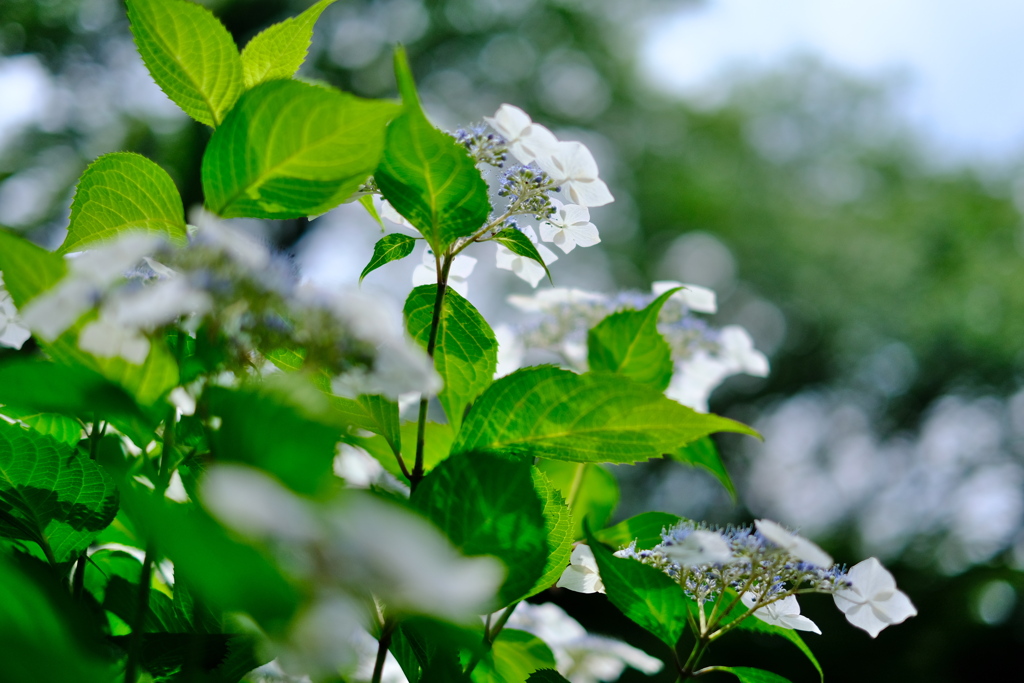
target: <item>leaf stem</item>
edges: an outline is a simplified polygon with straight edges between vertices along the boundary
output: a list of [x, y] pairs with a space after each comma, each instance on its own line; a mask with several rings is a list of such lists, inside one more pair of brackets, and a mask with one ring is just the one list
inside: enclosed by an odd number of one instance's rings
[[487, 652], [491, 650], [494, 642], [515, 610], [519, 603], [518, 601], [506, 607], [492, 626], [490, 623], [490, 614], [488, 617], [488, 624], [485, 628], [483, 647], [479, 651], [474, 654], [463, 675], [468, 678]]
[[380, 683], [386, 658], [397, 623], [394, 617], [387, 617], [383, 623], [381, 635], [379, 640], [378, 647], [371, 683]]
[[136, 614], [131, 625], [132, 630], [130, 635], [128, 659], [126, 665], [124, 683], [136, 683], [137, 675], [136, 671], [141, 657], [142, 642], [146, 616], [149, 609], [150, 587], [152, 579], [152, 571], [155, 552], [151, 542], [147, 546], [141, 571]]
[[577, 468], [574, 475], [566, 501], [567, 506], [571, 511], [581, 489], [587, 465], [588, 464], [582, 462], [577, 464]]
[[[447, 287], [447, 282], [454, 254], [448, 254], [443, 257], [435, 253], [435, 267], [438, 275], [437, 290], [432, 315], [430, 332], [428, 337], [427, 352], [429, 358], [433, 361]], [[424, 476], [424, 455], [426, 422], [429, 399], [428, 395], [422, 395], [420, 401], [417, 429], [417, 436], [416, 453], [414, 467], [409, 478], [411, 492], [414, 492]]]

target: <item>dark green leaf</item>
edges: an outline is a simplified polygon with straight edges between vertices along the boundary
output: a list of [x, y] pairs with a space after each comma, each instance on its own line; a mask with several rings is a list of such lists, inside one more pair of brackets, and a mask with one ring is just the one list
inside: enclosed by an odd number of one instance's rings
[[675, 647], [687, 624], [688, 601], [679, 585], [658, 569], [629, 558], [617, 558], [588, 531], [587, 540], [593, 551], [609, 600], [627, 617], [659, 638], [671, 648]]
[[670, 452], [669, 455], [673, 460], [694, 466], [700, 467], [711, 473], [726, 489], [734, 501], [738, 498], [732, 481], [722, 461], [716, 445], [710, 437], [702, 437], [694, 441]]
[[[497, 341], [489, 325], [473, 305], [451, 288], [446, 288], [434, 353], [435, 368], [444, 381], [444, 388], [438, 396], [453, 430], [458, 431], [466, 408], [492, 381], [497, 365]], [[413, 289], [406, 301], [404, 311], [407, 327], [411, 336], [423, 347], [427, 348], [438, 285], [423, 285]]]
[[494, 555], [508, 567], [508, 575], [499, 592], [498, 608], [519, 600], [529, 593], [544, 571], [548, 555], [548, 543], [543, 512], [543, 502], [535, 490], [530, 465], [480, 453], [467, 453], [450, 457], [436, 467], [427, 475], [411, 497], [412, 504], [438, 526], [464, 555]]
[[553, 283], [552, 277], [548, 268], [536, 247], [526, 234], [519, 230], [514, 228], [506, 228], [495, 235], [494, 240], [508, 249], [515, 254], [532, 260], [542, 265], [549, 281]]
[[397, 105], [384, 101], [363, 99], [326, 87], [290, 80], [275, 80], [258, 85], [244, 94], [212, 137], [203, 158], [202, 181], [207, 207], [223, 217], [243, 216], [278, 219], [317, 215], [335, 207], [355, 191], [376, 168], [383, 149], [385, 126], [398, 110]]
[[543, 512], [548, 543], [548, 557], [543, 574], [526, 597], [539, 593], [555, 584], [569, 563], [574, 538], [572, 517], [564, 499], [558, 490], [537, 467], [533, 467], [533, 476], [535, 487], [544, 503]]
[[555, 666], [555, 660], [550, 648], [541, 640], [528, 632], [511, 629], [503, 629], [495, 640], [491, 649], [481, 660], [472, 673], [473, 683], [522, 683], [535, 671], [542, 668], [549, 668]]
[[624, 520], [613, 526], [595, 533], [595, 538], [612, 547], [621, 548], [635, 541], [637, 550], [649, 549], [661, 543], [661, 533], [663, 529], [671, 528], [683, 519], [675, 515], [661, 512], [646, 512]]
[[42, 548], [51, 562], [63, 562], [78, 556], [114, 518], [118, 505], [117, 489], [112, 479], [100, 466], [75, 450], [51, 438], [0, 420], [0, 533], [3, 537], [33, 541]]
[[313, 28], [320, 15], [335, 0], [321, 0], [299, 15], [270, 26], [252, 38], [242, 51], [241, 56], [245, 86], [248, 90], [265, 81], [290, 78], [298, 71], [305, 59], [312, 40]]
[[204, 124], [218, 127], [243, 90], [242, 63], [232, 37], [216, 17], [205, 7], [182, 0], [128, 0], [128, 15], [136, 45], [152, 77], [165, 93], [191, 117]]
[[735, 676], [739, 679], [741, 683], [791, 683], [788, 679], [773, 673], [759, 669], [746, 667], [729, 667], [720, 666], [711, 668], [712, 670], [726, 672]]
[[635, 383], [620, 375], [589, 373], [581, 375], [551, 366], [537, 366], [523, 369], [497, 380], [476, 400], [453, 447], [454, 452], [483, 451], [584, 462], [611, 462], [632, 463], [660, 456], [702, 436], [719, 430], [758, 435], [753, 429], [734, 421], [714, 415], [698, 413], [667, 398], [657, 390]]
[[232, 390], [214, 386], [206, 392], [210, 414], [221, 417], [221, 427], [210, 435], [212, 448], [217, 460], [244, 462], [265, 469], [294, 490], [308, 494], [315, 493], [331, 481], [336, 444], [340, 435], [338, 428], [321, 420], [319, 415], [312, 414], [305, 406], [299, 405], [281, 392], [258, 391], [247, 389]]
[[476, 629], [460, 627], [424, 617], [412, 617], [403, 620], [394, 633], [390, 650], [400, 664], [410, 683], [467, 683], [471, 679], [463, 673], [463, 666], [460, 660], [460, 651], [470, 655], [482, 649], [483, 635], [482, 625]]
[[530, 675], [526, 682], [527, 683], [570, 683], [554, 669], [542, 669], [536, 671]]
[[360, 282], [371, 272], [390, 262], [404, 258], [410, 255], [414, 248], [416, 240], [409, 236], [399, 233], [393, 233], [383, 237], [375, 244], [373, 254], [370, 261], [363, 270], [359, 278]]
[[664, 293], [644, 309], [640, 311], [621, 311], [610, 315], [588, 332], [588, 367], [593, 371], [618, 373], [629, 377], [638, 383], [651, 386], [659, 391], [663, 391], [667, 388], [673, 372], [673, 365], [670, 348], [656, 327], [658, 317], [665, 302], [681, 288], [675, 288]]
[[404, 111], [388, 128], [383, 159], [374, 176], [385, 199], [420, 231], [436, 253], [443, 253], [456, 238], [469, 235], [484, 226], [491, 209], [486, 183], [464, 147], [429, 123], [420, 106], [412, 77], [404, 51], [400, 47], [395, 54], [396, 77], [404, 103]]
[[56, 253], [62, 254], [80, 250], [90, 244], [117, 237], [128, 231], [141, 231], [162, 234], [173, 244], [182, 245], [187, 241], [183, 204], [175, 184], [168, 174], [157, 164], [138, 154], [120, 152], [101, 156], [86, 169], [78, 183], [72, 206], [67, 237]]
[[[577, 463], [553, 460], [541, 460], [537, 465], [538, 469], [545, 474], [566, 500], [574, 499], [571, 507], [572, 523], [571, 537], [575, 540], [583, 537], [583, 524], [585, 520], [594, 528], [602, 527], [610, 518], [620, 499], [620, 489], [614, 476], [605, 468], [599, 464]], [[579, 467], [583, 467], [582, 474], [579, 474]]]

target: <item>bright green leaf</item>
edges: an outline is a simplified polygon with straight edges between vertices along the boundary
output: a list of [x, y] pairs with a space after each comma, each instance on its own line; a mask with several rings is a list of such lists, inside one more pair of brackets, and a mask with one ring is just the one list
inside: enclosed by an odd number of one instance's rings
[[660, 512], [645, 512], [622, 521], [615, 525], [595, 533], [595, 537], [602, 542], [613, 547], [624, 547], [636, 540], [636, 550], [650, 549], [661, 542], [661, 531], [675, 526], [682, 518], [671, 514]]
[[82, 438], [83, 430], [81, 423], [70, 417], [58, 413], [42, 412], [35, 410], [18, 409], [12, 406], [0, 406], [0, 414], [17, 420], [38, 432], [52, 437], [61, 443], [72, 446], [77, 444]]
[[705, 469], [713, 475], [726, 489], [734, 501], [738, 498], [732, 481], [722, 461], [716, 445], [710, 437], [702, 437], [680, 448], [670, 451], [669, 455], [673, 460]]
[[63, 562], [81, 553], [114, 518], [118, 505], [117, 489], [112, 479], [98, 464], [71, 448], [51, 438], [0, 420], [0, 533], [3, 537], [33, 541], [42, 548], [51, 562]]
[[741, 683], [791, 683], [788, 679], [768, 671], [747, 667], [730, 667], [719, 666], [710, 668], [714, 671], [720, 671], [729, 673], [737, 677]]
[[207, 207], [223, 217], [243, 216], [276, 219], [291, 218], [321, 214], [336, 206], [354, 192], [376, 168], [383, 150], [385, 126], [398, 110], [397, 105], [386, 101], [362, 99], [327, 87], [290, 80], [274, 80], [259, 85], [244, 94], [212, 137], [203, 158], [202, 181]]
[[483, 451], [584, 462], [611, 462], [630, 463], [658, 457], [702, 436], [719, 430], [758, 435], [753, 429], [734, 421], [714, 415], [698, 413], [667, 398], [657, 390], [635, 383], [620, 375], [589, 373], [581, 375], [551, 366], [537, 366], [523, 369], [497, 380], [476, 400], [453, 446], [453, 452]]
[[[424, 472], [429, 472], [449, 455], [455, 437], [450, 425], [437, 423], [428, 421], [425, 425], [424, 442]], [[383, 436], [378, 435], [370, 438], [354, 438], [350, 439], [355, 445], [363, 449], [377, 460], [390, 473], [401, 481], [407, 481], [398, 464], [393, 450]], [[415, 460], [418, 426], [416, 422], [405, 422], [401, 426], [403, 459], [410, 470]]]
[[660, 570], [630, 558], [617, 558], [588, 531], [587, 540], [593, 552], [609, 600], [627, 617], [656, 636], [673, 649], [687, 626], [688, 601], [681, 587]]
[[305, 59], [312, 40], [313, 28], [321, 13], [335, 0], [321, 0], [299, 15], [270, 26], [252, 38], [242, 51], [241, 56], [245, 86], [248, 90], [265, 81], [290, 78], [298, 71]]
[[544, 503], [543, 512], [548, 543], [548, 557], [545, 567], [544, 573], [526, 597], [539, 593], [555, 584], [569, 563], [574, 538], [573, 531], [573, 520], [565, 500], [557, 489], [537, 467], [532, 470], [535, 487]]
[[[453, 429], [458, 431], [466, 408], [491, 382], [497, 366], [497, 341], [492, 330], [483, 317], [471, 303], [448, 287], [444, 299], [434, 352], [435, 368], [444, 381], [444, 388], [438, 396]], [[424, 285], [414, 288], [405, 302], [404, 312], [409, 333], [422, 347], [427, 348], [438, 285]]]
[[675, 288], [664, 293], [644, 309], [640, 311], [622, 311], [611, 314], [588, 332], [588, 361], [590, 370], [622, 374], [639, 383], [651, 386], [659, 391], [663, 391], [667, 388], [673, 372], [673, 364], [669, 345], [658, 331], [656, 325], [661, 309], [665, 303], [679, 288]]
[[188, 241], [182, 201], [174, 182], [160, 166], [139, 154], [120, 152], [101, 156], [86, 169], [79, 181], [71, 208], [70, 223], [67, 236], [57, 253], [63, 254], [81, 249], [93, 243], [113, 238], [129, 231], [141, 231], [163, 234], [173, 244], [183, 245]]
[[33, 244], [21, 237], [0, 229], [0, 270], [4, 275], [4, 286], [8, 291], [17, 307], [22, 308], [35, 297], [51, 288], [67, 274], [67, 267], [62, 258]]
[[371, 431], [382, 436], [394, 452], [402, 452], [402, 436], [400, 428], [399, 409], [396, 402], [380, 395], [361, 395], [357, 400], [373, 423], [375, 427]]
[[[584, 521], [588, 522], [592, 528], [600, 528], [610, 519], [620, 499], [620, 489], [615, 477], [603, 466], [591, 463], [578, 463], [554, 460], [542, 460], [535, 466], [543, 472], [566, 500], [572, 499], [571, 513], [573, 522], [571, 535], [574, 540], [582, 538]], [[580, 475], [580, 467], [584, 468]]]
[[426, 118], [420, 107], [411, 73], [404, 51], [399, 48], [395, 54], [396, 76], [404, 103], [404, 111], [388, 128], [383, 158], [374, 176], [385, 199], [420, 231], [436, 253], [443, 253], [457, 237], [470, 235], [483, 226], [491, 210], [486, 183], [465, 148], [448, 135], [435, 128]]
[[471, 676], [473, 683], [523, 683], [535, 670], [553, 667], [555, 663], [554, 655], [549, 647], [539, 638], [527, 632], [513, 629], [503, 629], [495, 640], [491, 649], [481, 660]]
[[495, 235], [494, 240], [515, 254], [532, 260], [542, 265], [549, 281], [553, 283], [552, 277], [548, 268], [536, 247], [526, 234], [519, 230], [514, 228], [506, 228]]
[[385, 232], [386, 228], [382, 218], [374, 205], [373, 199], [372, 195], [364, 194], [358, 197], [359, 204], [362, 205], [367, 212], [379, 226], [381, 228], [381, 232]]
[[360, 282], [371, 272], [390, 262], [404, 258], [411, 254], [416, 242], [415, 238], [399, 233], [393, 233], [383, 237], [375, 244], [373, 254], [370, 261], [360, 275]]
[[242, 64], [235, 43], [223, 24], [207, 9], [197, 4], [183, 0], [128, 0], [128, 15], [136, 45], [152, 77], [165, 93], [191, 117], [204, 124], [218, 127], [243, 90]]
[[535, 490], [530, 465], [480, 453], [466, 453], [450, 457], [432, 470], [416, 489], [411, 498], [412, 505], [437, 525], [464, 555], [494, 555], [508, 567], [507, 577], [499, 592], [498, 608], [519, 600], [529, 593], [544, 571], [548, 555], [548, 543], [543, 512], [543, 502]]

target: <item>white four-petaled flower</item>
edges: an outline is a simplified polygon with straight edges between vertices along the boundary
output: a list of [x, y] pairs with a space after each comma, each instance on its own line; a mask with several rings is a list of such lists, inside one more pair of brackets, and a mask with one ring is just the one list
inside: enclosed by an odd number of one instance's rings
[[579, 141], [558, 142], [550, 154], [538, 158], [536, 162], [556, 186], [560, 186], [573, 203], [585, 207], [596, 207], [606, 205], [614, 200], [605, 183], [598, 178], [598, 166], [590, 150]]
[[542, 240], [553, 243], [567, 254], [577, 246], [584, 247], [592, 246], [600, 242], [598, 230], [590, 220], [589, 210], [585, 207], [573, 204], [565, 205], [553, 198], [551, 202], [555, 210], [554, 214], [545, 221], [541, 222], [539, 228], [540, 235]]
[[570, 565], [565, 569], [555, 586], [571, 589], [576, 592], [587, 593], [592, 593], [596, 592], [605, 593], [605, 588], [599, 572], [593, 552], [589, 546], [584, 544], [579, 544], [573, 549], [570, 559]]
[[680, 542], [669, 546], [665, 546], [664, 553], [675, 562], [683, 566], [691, 566], [707, 564], [725, 564], [734, 558], [726, 540], [719, 533], [698, 529], [692, 531]]
[[545, 155], [550, 154], [558, 143], [557, 139], [549, 129], [532, 121], [529, 115], [521, 109], [509, 104], [502, 104], [493, 117], [484, 117], [485, 121], [507, 141], [510, 151], [521, 164], [528, 164]]
[[843, 612], [850, 623], [866, 631], [874, 638], [878, 633], [889, 625], [898, 624], [910, 617], [916, 616], [917, 611], [906, 594], [897, 589], [893, 576], [876, 558], [871, 557], [852, 567], [848, 572], [846, 578], [851, 584], [850, 588], [841, 589], [833, 595], [837, 607]]
[[[768, 623], [788, 629], [807, 631], [820, 634], [821, 632], [814, 622], [800, 614], [800, 608], [795, 595], [790, 595], [782, 599], [774, 601], [755, 610], [752, 614], [757, 618]], [[740, 595], [742, 603], [749, 609], [758, 603], [758, 596], [753, 593], [747, 592]]]
[[817, 545], [811, 541], [800, 536], [790, 531], [778, 523], [765, 519], [755, 521], [756, 528], [765, 539], [777, 546], [785, 550], [798, 559], [825, 569], [830, 568], [834, 563], [832, 557]]

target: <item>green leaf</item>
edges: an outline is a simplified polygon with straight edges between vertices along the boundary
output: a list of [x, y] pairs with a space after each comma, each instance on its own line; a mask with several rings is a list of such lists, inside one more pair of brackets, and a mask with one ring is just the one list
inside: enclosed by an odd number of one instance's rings
[[17, 308], [23, 308], [32, 299], [51, 288], [67, 274], [67, 267], [62, 258], [33, 244], [21, 237], [0, 229], [0, 270], [4, 275], [4, 287], [8, 290]]
[[547, 644], [536, 636], [524, 631], [512, 629], [503, 629], [495, 640], [491, 649], [481, 660], [473, 672], [471, 678], [474, 683], [522, 683], [536, 670], [555, 666], [554, 656]]
[[79, 250], [87, 245], [116, 237], [127, 231], [143, 231], [165, 235], [172, 244], [183, 245], [188, 241], [182, 200], [172, 179], [158, 164], [138, 154], [119, 152], [101, 156], [86, 169], [79, 181], [71, 208], [70, 222], [67, 237], [56, 253], [63, 254]]
[[210, 413], [223, 419], [220, 428], [210, 434], [213, 453], [218, 460], [243, 462], [265, 469], [297, 492], [314, 494], [331, 481], [336, 444], [340, 436], [340, 429], [323, 421], [322, 416], [293, 401], [281, 391], [257, 391], [246, 388], [234, 390], [213, 386], [206, 393]]
[[412, 506], [421, 511], [440, 528], [464, 555], [494, 555], [508, 567], [508, 575], [499, 592], [499, 608], [521, 599], [530, 592], [544, 571], [548, 555], [548, 545], [542, 501], [534, 487], [530, 465], [480, 453], [467, 453], [450, 457], [432, 470], [423, 480], [411, 497]]
[[395, 54], [396, 77], [404, 103], [404, 112], [388, 127], [383, 159], [374, 176], [385, 199], [423, 234], [435, 253], [444, 253], [452, 242], [459, 237], [470, 235], [484, 225], [491, 210], [486, 183], [465, 148], [448, 135], [436, 129], [426, 118], [419, 104], [412, 76], [404, 51], [400, 47]]
[[503, 230], [495, 235], [494, 240], [507, 248], [515, 254], [533, 260], [542, 266], [548, 278], [549, 282], [553, 282], [550, 272], [548, 268], [536, 247], [526, 234], [519, 230], [511, 227]]
[[[497, 365], [497, 341], [492, 330], [483, 317], [469, 301], [450, 288], [446, 289], [434, 352], [435, 368], [444, 381], [444, 388], [439, 395], [439, 399], [454, 430], [458, 431], [467, 406], [491, 384]], [[406, 301], [404, 311], [407, 327], [411, 336], [423, 347], [427, 348], [438, 285], [423, 285], [413, 289]]]
[[372, 195], [364, 194], [358, 197], [358, 201], [364, 208], [371, 217], [379, 226], [382, 232], [386, 231], [385, 225], [374, 204]]
[[661, 512], [645, 512], [622, 521], [615, 525], [595, 533], [595, 537], [602, 542], [612, 547], [621, 548], [636, 540], [636, 550], [650, 549], [662, 542], [661, 533], [663, 529], [671, 528], [683, 519], [678, 516]]
[[412, 253], [416, 240], [409, 236], [399, 233], [393, 233], [383, 237], [375, 244], [373, 254], [370, 261], [363, 270], [359, 278], [360, 282], [371, 272], [392, 261], [399, 260], [408, 256]]
[[402, 435], [400, 427], [399, 410], [397, 403], [381, 395], [360, 395], [357, 400], [358, 404], [363, 408], [367, 416], [373, 425], [372, 431], [385, 439], [393, 452], [402, 452]]
[[640, 311], [622, 311], [609, 315], [588, 332], [588, 361], [590, 370], [623, 374], [638, 383], [651, 386], [659, 391], [663, 391], [668, 387], [673, 371], [673, 364], [669, 345], [658, 331], [656, 325], [661, 309], [667, 300], [681, 288], [675, 288], [665, 292], [644, 309]]
[[3, 537], [33, 541], [43, 549], [51, 563], [67, 561], [82, 552], [102, 530], [110, 524], [117, 512], [118, 496], [114, 482], [98, 464], [51, 438], [0, 420], [0, 533]]
[[322, 13], [335, 0], [321, 0], [299, 15], [270, 26], [252, 38], [242, 51], [241, 56], [245, 88], [250, 89], [265, 81], [291, 78], [298, 71], [305, 59], [311, 43], [314, 25]]
[[453, 452], [482, 451], [583, 462], [609, 462], [630, 463], [658, 457], [702, 436], [719, 430], [758, 435], [753, 429], [734, 421], [714, 415], [698, 413], [669, 399], [653, 388], [635, 383], [620, 375], [589, 373], [581, 375], [551, 366], [538, 366], [523, 369], [497, 380], [476, 400], [453, 446]]
[[471, 679], [463, 673], [463, 666], [460, 660], [460, 651], [471, 656], [481, 650], [483, 641], [483, 624], [476, 628], [460, 627], [425, 617], [415, 616], [402, 620], [394, 633], [390, 650], [400, 664], [410, 683], [468, 683]]
[[[571, 507], [572, 521], [572, 539], [579, 539], [583, 537], [583, 525], [585, 520], [594, 528], [602, 527], [610, 518], [620, 499], [620, 489], [615, 477], [604, 467], [597, 464], [568, 462], [553, 460], [542, 460], [535, 466], [545, 474], [566, 500], [573, 496], [573, 503]], [[576, 484], [579, 467], [583, 467], [583, 472]], [[574, 498], [572, 491], [575, 485], [577, 489]]]
[[70, 619], [66, 609], [61, 609], [41, 585], [40, 577], [32, 572], [22, 569], [5, 553], [0, 552], [0, 641], [3, 645], [3, 680], [12, 683], [106, 683], [117, 679], [115, 667], [103, 663], [75, 639], [75, 619]]
[[0, 414], [17, 420], [41, 434], [47, 435], [66, 445], [74, 446], [81, 440], [83, 432], [82, 425], [76, 420], [58, 413], [41, 412], [37, 410], [29, 410], [16, 408], [12, 406], [0, 406]]
[[573, 520], [565, 500], [557, 489], [538, 468], [534, 467], [532, 471], [535, 488], [544, 503], [543, 513], [548, 544], [548, 557], [543, 574], [526, 597], [539, 593], [555, 584], [569, 563], [574, 538], [573, 531]]
[[154, 428], [157, 420], [146, 415], [123, 389], [86, 368], [63, 365], [25, 357], [17, 357], [0, 364], [0, 404], [31, 413], [56, 413], [89, 422], [100, 419], [109, 421], [138, 444], [145, 445], [155, 438]]
[[207, 8], [182, 0], [127, 0], [128, 15], [136, 45], [152, 77], [164, 92], [190, 116], [200, 122], [217, 128], [243, 90], [242, 63], [232, 37], [218, 19]]
[[676, 461], [705, 469], [709, 472], [726, 488], [733, 500], [737, 501], [737, 494], [733, 483], [722, 461], [716, 445], [710, 437], [702, 437], [680, 448], [670, 451], [669, 456]]
[[[454, 433], [449, 424], [441, 424], [428, 421], [425, 425], [424, 454], [424, 473], [429, 472], [439, 463], [449, 456], [454, 438]], [[372, 456], [390, 473], [401, 481], [407, 481], [398, 464], [391, 447], [382, 435], [368, 438], [357, 437], [349, 439], [355, 445], [365, 450]], [[418, 426], [416, 422], [405, 422], [400, 428], [403, 447], [403, 459], [409, 469], [415, 461]]]
[[566, 679], [554, 669], [542, 669], [536, 671], [528, 677], [526, 683], [569, 683], [567, 679]]
[[662, 640], [668, 647], [674, 649], [687, 624], [688, 601], [679, 585], [658, 569], [629, 558], [617, 558], [587, 530], [587, 540], [593, 552], [609, 600], [627, 617]]
[[747, 667], [730, 667], [718, 666], [716, 667], [711, 667], [710, 670], [730, 673], [735, 676], [743, 683], [791, 683], [788, 679], [768, 671]]
[[243, 94], [211, 139], [202, 161], [202, 181], [207, 207], [223, 217], [293, 218], [321, 214], [336, 206], [354, 192], [376, 168], [383, 149], [385, 126], [398, 110], [397, 105], [386, 101], [362, 99], [327, 87], [290, 80], [276, 80], [261, 84]]

